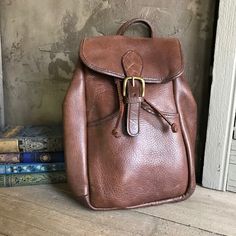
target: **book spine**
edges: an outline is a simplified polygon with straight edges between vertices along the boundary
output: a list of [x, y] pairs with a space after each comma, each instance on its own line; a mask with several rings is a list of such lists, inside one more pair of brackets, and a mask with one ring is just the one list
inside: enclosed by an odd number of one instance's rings
[[34, 174], [20, 174], [4, 175], [0, 175], [0, 187], [5, 187], [22, 186], [31, 185], [44, 184], [61, 183], [65, 183], [66, 181], [66, 176], [65, 172], [61, 171], [61, 172], [38, 173]]
[[3, 163], [19, 163], [20, 161], [20, 154], [18, 153], [8, 153], [4, 154], [0, 154], [0, 164]]
[[18, 145], [18, 140], [16, 139], [6, 139], [2, 138], [1, 140], [0, 138], [0, 153], [16, 153], [20, 151]]
[[24, 153], [21, 153], [20, 156], [20, 162], [23, 163], [49, 163], [64, 162], [64, 153], [62, 152], [51, 152], [53, 153], [47, 152], [28, 152]]
[[10, 174], [31, 173], [35, 173], [50, 172], [61, 171], [65, 170], [64, 163], [28, 163], [26, 164], [22, 163], [19, 163], [15, 164], [4, 164], [0, 165], [0, 174], [6, 174], [6, 175]]
[[9, 139], [1, 138], [0, 141], [0, 153], [8, 153], [27, 152], [58, 152], [63, 151], [63, 141], [62, 137], [51, 137], [47, 138], [43, 137], [28, 137], [30, 138]]
[[19, 148], [20, 152], [54, 152], [63, 151], [63, 141], [62, 137], [32, 137], [28, 138], [19, 138], [18, 144], [19, 142]]

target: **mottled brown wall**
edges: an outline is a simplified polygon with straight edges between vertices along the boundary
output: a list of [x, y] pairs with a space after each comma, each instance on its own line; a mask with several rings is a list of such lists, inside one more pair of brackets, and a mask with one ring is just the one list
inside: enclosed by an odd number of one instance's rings
[[[109, 34], [114, 34], [121, 23], [133, 17], [142, 17], [148, 19], [154, 26], [159, 36], [179, 37], [183, 47], [186, 65], [186, 74], [198, 103], [200, 116], [207, 111], [203, 110], [207, 105], [207, 99], [209, 87], [209, 67], [212, 44], [212, 36], [215, 6], [216, 1], [212, 0], [110, 0], [43, 0], [39, 1], [33, 0], [1, 0], [1, 28], [2, 36], [5, 103], [5, 112], [7, 124], [16, 124], [57, 123], [61, 121], [61, 104], [72, 75], [72, 71], [75, 66], [80, 39], [86, 36], [91, 36]], [[138, 33], [145, 33], [142, 28], [138, 28]]]

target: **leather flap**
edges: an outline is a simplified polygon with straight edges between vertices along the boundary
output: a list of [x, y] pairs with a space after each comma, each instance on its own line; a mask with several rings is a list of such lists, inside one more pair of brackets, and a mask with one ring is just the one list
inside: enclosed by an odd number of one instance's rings
[[179, 40], [172, 38], [137, 38], [115, 35], [117, 36], [105, 36], [89, 38], [82, 41], [80, 49], [80, 57], [84, 64], [91, 69], [114, 77], [123, 78], [125, 77], [124, 71], [122, 65], [122, 58], [125, 53], [130, 50], [137, 52], [141, 56], [143, 63], [142, 77], [144, 78], [146, 82], [153, 83], [162, 83], [167, 82], [177, 77], [183, 73], [183, 68], [182, 55]]

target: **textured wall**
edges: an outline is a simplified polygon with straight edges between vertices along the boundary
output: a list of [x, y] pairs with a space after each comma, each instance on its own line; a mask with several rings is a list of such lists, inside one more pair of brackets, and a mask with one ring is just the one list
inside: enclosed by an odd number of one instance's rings
[[[209, 87], [209, 67], [212, 45], [212, 36], [215, 6], [216, 1], [212, 0], [122, 0], [45, 0], [38, 1], [27, 0], [1, 0], [1, 25], [3, 53], [3, 63], [6, 121], [10, 124], [20, 124], [57, 123], [61, 121], [61, 104], [72, 75], [72, 71], [75, 66], [80, 39], [87, 36], [114, 34], [122, 22], [133, 17], [142, 17], [150, 20], [159, 36], [179, 37], [183, 47], [186, 65], [186, 74], [198, 103], [200, 116], [206, 112]], [[147, 33], [139, 26], [137, 31], [132, 33]]]

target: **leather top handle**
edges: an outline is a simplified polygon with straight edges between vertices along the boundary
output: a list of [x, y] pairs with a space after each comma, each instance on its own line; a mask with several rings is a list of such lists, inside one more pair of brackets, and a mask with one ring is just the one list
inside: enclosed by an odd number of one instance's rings
[[118, 29], [117, 34], [118, 35], [123, 35], [124, 33], [128, 28], [130, 26], [133, 24], [141, 23], [147, 26], [149, 30], [149, 34], [152, 39], [153, 35], [153, 30], [151, 25], [150, 22], [144, 19], [138, 18], [134, 18], [136, 19], [132, 19], [121, 25], [122, 26]]

